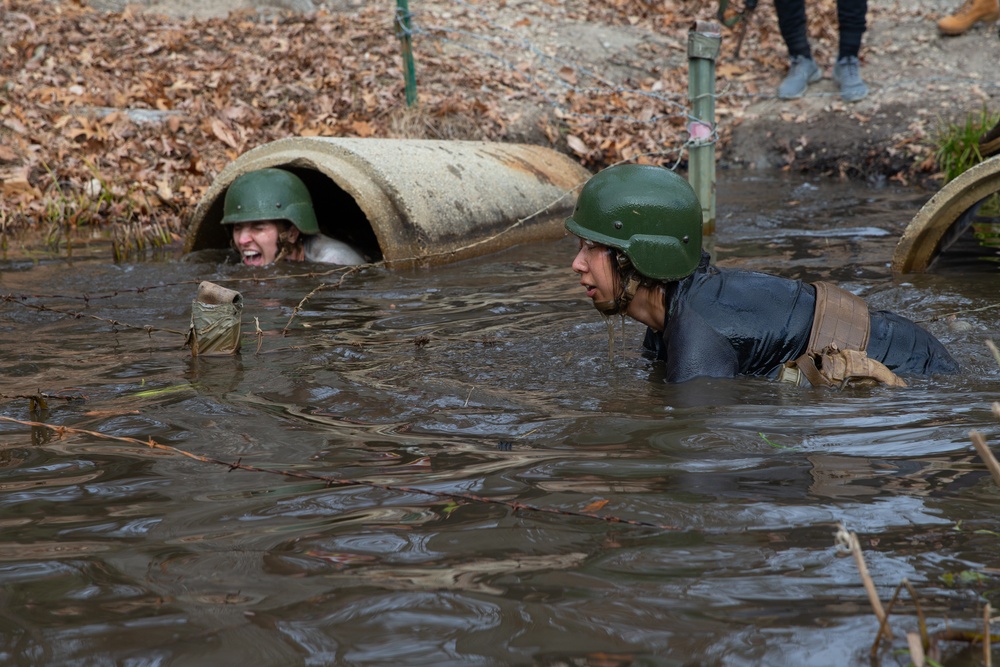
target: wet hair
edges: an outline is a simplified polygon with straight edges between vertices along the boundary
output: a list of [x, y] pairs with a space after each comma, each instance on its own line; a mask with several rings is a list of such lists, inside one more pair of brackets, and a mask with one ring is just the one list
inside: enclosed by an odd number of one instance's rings
[[621, 262], [625, 257], [622, 252], [608, 246], [599, 245], [602, 250], [602, 255], [607, 258], [610, 269], [612, 299], [607, 301], [594, 302], [595, 308], [606, 317], [614, 315], [624, 315], [629, 299], [625, 298], [625, 279], [621, 273]]
[[607, 255], [611, 270], [612, 292], [613, 297], [611, 301], [606, 301], [595, 305], [599, 311], [608, 316], [617, 314], [623, 316], [639, 287], [654, 287], [664, 282], [646, 277], [637, 271], [625, 253], [619, 250], [611, 248], [606, 248]]
[[[290, 222], [285, 220], [276, 221], [285, 227], [279, 230], [278, 239], [277, 238], [278, 251], [275, 258], [275, 262], [279, 261], [287, 256], [296, 254], [299, 249], [303, 247], [305, 235]], [[290, 240], [290, 232], [293, 228], [300, 232], [294, 242]]]
[[[669, 295], [671, 285], [676, 284], [677, 280], [670, 281], [650, 278], [638, 272], [623, 251], [610, 248], [606, 248], [611, 266], [613, 302], [604, 302], [609, 304], [608, 310], [598, 309], [607, 314], [624, 314], [634, 294], [634, 289], [641, 287], [651, 288], [664, 287], [664, 296]], [[700, 260], [698, 265], [692, 273], [705, 270], [709, 267], [711, 259], [708, 253], [702, 251]], [[626, 287], [630, 282], [634, 282], [633, 295], [626, 294]]]
[[[613, 278], [614, 289], [617, 294], [632, 276], [638, 277], [641, 286], [650, 287], [677, 281], [662, 280], [650, 278], [638, 272], [634, 267], [624, 252], [611, 248], [607, 248], [610, 256]], [[710, 255], [702, 250], [699, 263], [692, 273], [708, 268], [711, 260]]]

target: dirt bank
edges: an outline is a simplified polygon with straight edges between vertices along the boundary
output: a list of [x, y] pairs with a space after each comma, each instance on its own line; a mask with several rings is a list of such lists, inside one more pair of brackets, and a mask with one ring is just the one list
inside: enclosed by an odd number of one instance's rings
[[[734, 32], [724, 31], [727, 46], [718, 65], [726, 87], [720, 106], [726, 142], [718, 157], [723, 164], [763, 167], [784, 167], [864, 178], [909, 177], [915, 158], [927, 155], [927, 141], [943, 123], [964, 119], [966, 113], [1000, 108], [1000, 81], [992, 73], [999, 42], [995, 26], [980, 24], [961, 37], [941, 38], [933, 22], [959, 5], [958, 0], [898, 0], [870, 4], [869, 25], [862, 54], [864, 78], [872, 90], [867, 99], [855, 104], [842, 103], [829, 73], [835, 54], [835, 15], [832, 2], [810, 3], [811, 38], [817, 61], [826, 65], [823, 80], [812, 86], [802, 100], [784, 101], [773, 94], [784, 72], [784, 47], [780, 41], [771, 3], [762, 2], [751, 22], [738, 60], [733, 57]], [[606, 24], [599, 13], [586, 14], [578, 2], [509, 2], [471, 3], [498, 25], [515, 26], [538, 46], [571, 63], [579, 63], [620, 83], [657, 75], [663, 68], [651, 54], [665, 55], [671, 66], [679, 63], [678, 41], [685, 35], [659, 32], [636, 12], [629, 25]], [[362, 0], [217, 0], [209, 4], [198, 0], [140, 0], [138, 7], [180, 18], [223, 16], [235, 11], [356, 11]], [[410, 7], [416, 17], [439, 17], [455, 9], [454, 2], [412, 0]], [[693, 19], [711, 19], [717, 3], [674, 3]], [[107, 9], [123, 8], [125, 0], [94, 0], [93, 4]], [[510, 116], [519, 118], [524, 111], [514, 105]]]
[[[218, 170], [248, 148], [289, 135], [395, 136], [520, 141], [552, 145], [594, 170], [623, 159], [670, 164], [684, 159], [688, 30], [696, 19], [713, 19], [716, 4], [690, 0], [662, 3], [645, 0], [509, 0], [503, 1], [411, 0], [419, 104], [409, 109], [404, 103], [400, 46], [394, 34], [391, 10], [357, 0], [96, 0], [5, 0], [0, 39], [8, 46], [0, 56], [0, 170], [8, 223], [36, 224], [69, 200], [77, 209], [57, 214], [86, 224], [124, 219], [179, 228]], [[761, 2], [737, 59], [734, 34], [725, 29], [718, 64], [719, 161], [723, 167], [777, 167], [872, 180], [892, 179], [909, 183], [934, 176], [930, 144], [937, 128], [987, 107], [997, 110], [1000, 85], [987, 66], [999, 43], [994, 27], [979, 25], [962, 37], [939, 38], [933, 21], [958, 0], [890, 0], [871, 4], [861, 70], [872, 93], [856, 105], [841, 102], [829, 74], [836, 47], [835, 0], [809, 3], [812, 49], [826, 76], [800, 100], [784, 101], [773, 96], [787, 62], [771, 3]], [[81, 211], [96, 192], [102, 196], [93, 211]]]
[[841, 102], [829, 73], [835, 53], [832, 40], [828, 39], [818, 60], [827, 64], [825, 77], [800, 100], [784, 102], [773, 95], [780, 78], [775, 72], [762, 82], [761, 95], [742, 108], [743, 124], [734, 129], [729, 154], [735, 162], [765, 165], [791, 164], [800, 168], [854, 176], [912, 178], [915, 171], [934, 170], [931, 165], [917, 166], [930, 149], [928, 143], [946, 123], [964, 121], [969, 113], [979, 114], [984, 106], [995, 112], [1000, 109], [1000, 83], [993, 71], [999, 41], [995, 26], [978, 25], [965, 35], [944, 39], [937, 34], [935, 20], [961, 3], [936, 0], [907, 0], [903, 2], [870, 3], [869, 26], [862, 52], [863, 75], [871, 90], [869, 97], [853, 105]]

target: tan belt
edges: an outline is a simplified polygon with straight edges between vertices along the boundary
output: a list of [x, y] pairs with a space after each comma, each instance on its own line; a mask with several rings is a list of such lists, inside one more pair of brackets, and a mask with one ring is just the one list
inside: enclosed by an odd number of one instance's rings
[[906, 386], [905, 382], [880, 362], [868, 358], [866, 352], [870, 331], [870, 316], [866, 302], [859, 297], [830, 283], [815, 282], [816, 300], [813, 323], [806, 352], [798, 358], [784, 364], [778, 379], [801, 386], [805, 385], [842, 387], [850, 383], [862, 383], [874, 381], [891, 386]]
[[816, 290], [816, 301], [813, 324], [806, 354], [821, 352], [824, 348], [835, 345], [842, 350], [866, 351], [870, 332], [870, 317], [866, 302], [859, 297], [833, 284], [824, 282], [817, 282], [812, 284]]

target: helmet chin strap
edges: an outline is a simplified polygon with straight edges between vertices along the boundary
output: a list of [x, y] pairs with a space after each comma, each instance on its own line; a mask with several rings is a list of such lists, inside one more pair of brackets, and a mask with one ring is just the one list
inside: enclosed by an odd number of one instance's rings
[[618, 250], [615, 254], [615, 260], [619, 268], [625, 272], [621, 293], [614, 300], [594, 301], [595, 308], [605, 316], [624, 315], [641, 284], [641, 276], [636, 272], [627, 256]]

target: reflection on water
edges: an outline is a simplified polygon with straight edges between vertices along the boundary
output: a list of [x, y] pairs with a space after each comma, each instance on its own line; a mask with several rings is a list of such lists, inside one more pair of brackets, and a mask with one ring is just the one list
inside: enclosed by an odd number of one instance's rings
[[[335, 485], [219, 466], [96, 436], [0, 423], [0, 655], [4, 664], [229, 664], [844, 665], [864, 660], [878, 628], [851, 560], [836, 557], [833, 534], [839, 521], [858, 533], [884, 600], [904, 577], [916, 585], [933, 631], [950, 624], [975, 629], [997, 565], [996, 488], [970, 449], [969, 430], [1000, 438], [991, 409], [1000, 372], [983, 343], [997, 330], [996, 288], [985, 271], [956, 268], [893, 280], [887, 267], [896, 238], [928, 193], [866, 189], [854, 184], [797, 181], [752, 171], [722, 184], [714, 252], [720, 263], [845, 284], [874, 304], [920, 320], [946, 343], [966, 370], [960, 376], [914, 380], [909, 389], [802, 390], [758, 379], [702, 380], [670, 387], [637, 351], [642, 327], [628, 322], [609, 362], [606, 324], [588, 305], [570, 269], [572, 240], [526, 247], [432, 271], [366, 271], [297, 305], [325, 279], [285, 266], [266, 273], [203, 262], [152, 262], [121, 266], [91, 260], [0, 266], [0, 290], [18, 298], [0, 307], [5, 372], [0, 383], [5, 417], [34, 419], [28, 395], [48, 394], [47, 422], [165, 445], [266, 470], [303, 472], [373, 485]], [[264, 336], [246, 341], [243, 356], [191, 359], [182, 344], [197, 284], [207, 278], [242, 291], [246, 333], [258, 320]], [[678, 528], [671, 530], [586, 519], [580, 511]], [[896, 612], [898, 633], [916, 628], [911, 606]], [[944, 580], [975, 571], [979, 582], [949, 586]], [[490, 505], [447, 498], [449, 493], [508, 502]], [[515, 509], [516, 503], [544, 507], [564, 514]]]

